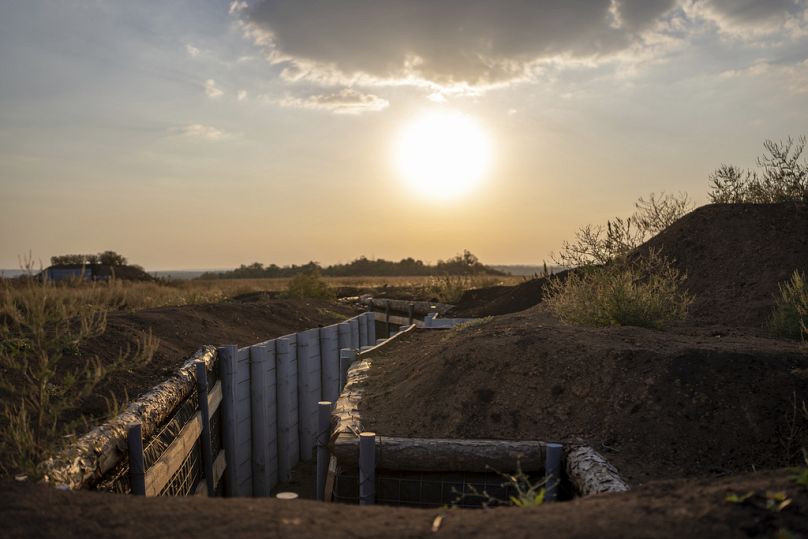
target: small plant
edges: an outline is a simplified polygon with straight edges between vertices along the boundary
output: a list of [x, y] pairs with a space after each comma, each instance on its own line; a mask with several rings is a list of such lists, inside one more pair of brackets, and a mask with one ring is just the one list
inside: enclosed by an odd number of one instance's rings
[[431, 277], [427, 289], [427, 293], [437, 298], [439, 302], [450, 304], [457, 303], [465, 292], [470, 289], [483, 287], [492, 286], [498, 282], [497, 278], [483, 275], [451, 275], [447, 274], [440, 277]]
[[659, 329], [667, 322], [684, 319], [694, 298], [682, 289], [685, 276], [666, 258], [656, 251], [651, 250], [647, 255], [631, 260], [623, 258], [601, 267], [584, 268], [570, 274], [564, 279], [555, 278], [550, 280], [544, 299], [551, 311], [567, 324], [599, 327], [610, 326], [635, 326]]
[[779, 293], [768, 325], [776, 335], [791, 338], [798, 338], [808, 336], [808, 287], [805, 275], [799, 271], [795, 270], [788, 281], [779, 285]]
[[469, 320], [469, 321], [460, 323], [452, 327], [451, 331], [456, 333], [460, 333], [476, 328], [480, 327], [487, 324], [493, 320], [493, 316], [486, 316], [486, 317]]
[[483, 507], [507, 505], [518, 507], [535, 507], [543, 504], [546, 492], [545, 486], [546, 478], [536, 482], [531, 481], [530, 477], [522, 471], [520, 464], [517, 460], [517, 471], [511, 474], [496, 472], [506, 480], [500, 486], [514, 493], [507, 500], [494, 497], [484, 490], [482, 492], [472, 485], [467, 485], [468, 492], [464, 494], [454, 490], [457, 499], [455, 503], [459, 502], [462, 498], [469, 495], [481, 498]]
[[317, 270], [314, 270], [298, 274], [290, 280], [286, 292], [286, 296], [290, 298], [303, 299], [333, 299], [336, 295]]
[[775, 142], [769, 139], [764, 142], [765, 154], [757, 159], [757, 164], [761, 171], [742, 170], [732, 165], [723, 165], [709, 176], [710, 190], [708, 196], [713, 203], [773, 203], [791, 201], [808, 201], [808, 160], [800, 160], [806, 145], [806, 139], [803, 135], [796, 142], [790, 137], [785, 141]]

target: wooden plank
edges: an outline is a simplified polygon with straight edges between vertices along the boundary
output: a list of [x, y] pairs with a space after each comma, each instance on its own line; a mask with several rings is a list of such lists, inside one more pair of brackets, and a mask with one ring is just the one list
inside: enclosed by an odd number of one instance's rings
[[332, 502], [334, 486], [335, 486], [337, 467], [337, 456], [331, 455], [329, 462], [324, 491], [324, 502], [328, 503]]
[[[198, 411], [189, 422], [184, 425], [179, 434], [153, 465], [145, 472], [146, 496], [157, 496], [181, 466], [187, 456], [192, 450], [202, 430], [202, 421], [201, 412]], [[212, 392], [208, 394], [209, 411], [211, 415], [217, 408], [222, 397], [220, 381], [216, 383]]]
[[[390, 324], [396, 326], [409, 325], [409, 318], [407, 317], [390, 314], [389, 318]], [[381, 322], [385, 322], [386, 318], [385, 313], [381, 312], [374, 312], [373, 314], [375, 321]], [[423, 327], [424, 324], [422, 320], [414, 319], [413, 324], [417, 327]]]
[[[378, 468], [413, 471], [451, 471], [484, 472], [495, 470], [506, 472], [514, 471], [518, 462], [524, 472], [543, 470], [546, 443], [537, 441], [521, 441], [392, 437], [378, 436], [376, 446], [377, 450], [376, 463]], [[359, 456], [359, 441], [357, 437], [345, 433], [338, 436], [334, 444], [333, 453], [341, 463], [357, 463]]]
[[214, 461], [213, 467], [214, 475], [214, 484], [218, 489], [218, 484], [227, 466], [226, 455], [225, 450], [221, 449], [217, 457]]

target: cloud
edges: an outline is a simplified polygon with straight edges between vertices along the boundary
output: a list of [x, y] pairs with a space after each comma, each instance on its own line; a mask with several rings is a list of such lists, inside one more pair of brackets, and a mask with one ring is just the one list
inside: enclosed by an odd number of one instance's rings
[[328, 111], [337, 114], [358, 114], [366, 112], [378, 112], [390, 106], [388, 101], [375, 95], [362, 93], [350, 88], [345, 88], [333, 93], [314, 95], [303, 97], [288, 96], [278, 101], [281, 106], [299, 108]]
[[237, 94], [237, 97], [238, 101], [242, 101], [246, 100], [248, 96], [248, 92], [245, 90], [239, 90]]
[[728, 70], [722, 73], [721, 77], [725, 79], [751, 78], [764, 79], [769, 86], [786, 88], [791, 94], [803, 94], [808, 93], [808, 58], [798, 63], [792, 64], [778, 64], [766, 61], [759, 61], [744, 69]]
[[247, 10], [249, 6], [248, 6], [247, 2], [243, 1], [234, 0], [230, 2], [229, 9], [229, 14], [233, 14], [241, 12]]
[[189, 138], [208, 141], [219, 141], [227, 139], [232, 136], [212, 126], [201, 124], [191, 124], [186, 126], [170, 128], [169, 133]]
[[215, 80], [211, 79], [205, 80], [205, 91], [206, 95], [210, 98], [216, 98], [220, 97], [224, 95], [224, 91], [220, 89], [216, 86]]
[[200, 49], [191, 45], [192, 44], [186, 44], [186, 50], [188, 54], [192, 57], [197, 57], [200, 53]]
[[776, 34], [779, 39], [785, 34], [795, 38], [805, 30], [806, 4], [804, 0], [687, 0], [682, 3], [683, 11], [692, 19], [705, 21], [712, 24], [721, 33], [734, 38], [748, 40]]
[[516, 82], [541, 80], [546, 67], [596, 67], [608, 62], [635, 64], [659, 57], [708, 24], [727, 34], [747, 31], [770, 32], [805, 21], [805, 0], [552, 0], [441, 0], [345, 0], [264, 0], [236, 12], [245, 35], [263, 50], [271, 64], [278, 66], [285, 81], [348, 87], [419, 86], [431, 93], [453, 92], [465, 95]]

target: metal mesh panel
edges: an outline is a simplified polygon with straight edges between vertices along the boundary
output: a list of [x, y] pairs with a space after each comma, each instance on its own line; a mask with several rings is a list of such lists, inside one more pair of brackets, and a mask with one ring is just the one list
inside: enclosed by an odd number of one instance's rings
[[[177, 437], [185, 425], [198, 411], [198, 393], [194, 391], [177, 408], [170, 418], [144, 446], [144, 462], [147, 469], [154, 464], [165, 450]], [[201, 452], [201, 445], [198, 440], [178, 470], [159, 495], [180, 496], [194, 494], [195, 487], [204, 475]], [[119, 493], [131, 493], [128, 459], [124, 458], [94, 489]], [[221, 448], [221, 406], [211, 417], [211, 434], [214, 459]], [[217, 369], [208, 372], [208, 387], [212, 388], [218, 379]]]
[[[421, 507], [439, 507], [447, 505], [466, 508], [480, 508], [483, 504], [496, 505], [490, 498], [504, 501], [516, 493], [515, 489], [505, 485], [503, 477], [495, 473], [455, 472], [412, 472], [389, 470], [376, 470], [376, 504]], [[337, 474], [334, 495], [334, 501], [345, 503], [358, 503], [359, 499], [358, 469], [339, 469]], [[536, 481], [541, 478], [531, 478]], [[481, 496], [484, 492], [488, 496]]]

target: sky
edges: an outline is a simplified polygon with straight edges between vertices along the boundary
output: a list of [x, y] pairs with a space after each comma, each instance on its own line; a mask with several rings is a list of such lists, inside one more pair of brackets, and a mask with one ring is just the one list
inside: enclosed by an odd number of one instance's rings
[[[497, 0], [276, 0], [254, 1], [196, 0], [5, 0], [0, 3], [0, 267], [15, 268], [27, 252], [46, 263], [51, 255], [116, 250], [149, 270], [235, 267], [243, 263], [347, 262], [361, 255], [396, 260], [410, 256], [433, 262], [469, 250], [488, 264], [540, 264], [581, 226], [631, 214], [635, 200], [650, 193], [687, 191], [698, 204], [707, 203], [707, 176], [724, 162], [752, 168], [765, 140], [808, 134], [808, 8], [805, 0]], [[462, 115], [486, 135], [491, 154], [476, 186], [450, 198], [429, 196], [412, 188], [396, 163], [396, 145], [413, 119], [444, 113]]]

